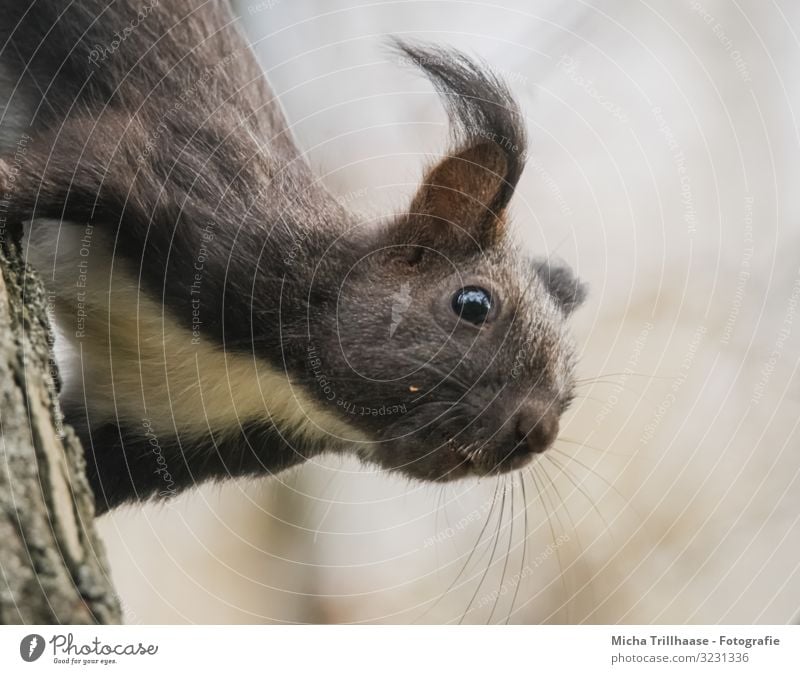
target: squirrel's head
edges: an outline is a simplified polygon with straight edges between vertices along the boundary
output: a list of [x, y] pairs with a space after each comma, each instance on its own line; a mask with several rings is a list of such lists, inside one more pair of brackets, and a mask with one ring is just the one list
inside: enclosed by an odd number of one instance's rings
[[[572, 399], [574, 348], [565, 327], [567, 316], [583, 299], [584, 289], [567, 269], [531, 258], [512, 241], [507, 226], [509, 203], [525, 163], [525, 136], [519, 113], [506, 87], [461, 54], [400, 45], [401, 50], [427, 73], [443, 96], [455, 129], [452, 150], [428, 170], [407, 211], [351, 246], [358, 251], [336, 275], [335, 310], [313, 325], [307, 368], [320, 397], [372, 441], [358, 451], [362, 458], [419, 479], [443, 481], [463, 476], [497, 473], [517, 468], [550, 445], [558, 433], [560, 417]], [[323, 273], [318, 282], [330, 282]]]

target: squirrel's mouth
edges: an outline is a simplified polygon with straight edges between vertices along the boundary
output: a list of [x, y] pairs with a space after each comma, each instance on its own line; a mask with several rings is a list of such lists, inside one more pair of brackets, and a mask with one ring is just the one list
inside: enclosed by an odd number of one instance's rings
[[500, 446], [486, 442], [467, 445], [450, 440], [435, 450], [428, 448], [424, 451], [418, 446], [411, 443], [402, 443], [392, 448], [386, 447], [366, 449], [362, 448], [357, 453], [363, 461], [381, 466], [393, 472], [397, 472], [421, 481], [442, 483], [456, 481], [462, 479], [505, 474], [522, 468], [534, 459], [535, 453], [531, 452], [520, 443]]
[[520, 441], [510, 446], [495, 447], [484, 444], [479, 446], [471, 445], [461, 446], [453, 444], [452, 451], [462, 458], [465, 469], [472, 475], [481, 476], [498, 475], [512, 472], [524, 467], [532, 461], [536, 453], [531, 451], [529, 445], [524, 441]]

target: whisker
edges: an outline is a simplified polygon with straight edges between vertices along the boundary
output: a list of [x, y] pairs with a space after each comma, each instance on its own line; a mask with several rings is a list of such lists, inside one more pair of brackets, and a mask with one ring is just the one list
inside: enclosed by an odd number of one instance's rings
[[493, 616], [497, 608], [505, 580], [512, 549], [515, 516], [514, 511], [514, 482], [512, 478], [511, 483], [510, 507], [511, 517], [507, 551], [497, 595], [491, 612], [486, 624], [491, 624]]
[[467, 559], [465, 563], [455, 578], [444, 592], [436, 599], [432, 605], [428, 608], [414, 621], [415, 623], [423, 618], [431, 612], [441, 602], [444, 597], [452, 591], [465, 571], [473, 557], [487, 528], [497, 502], [497, 495], [499, 487], [499, 479], [495, 487], [489, 511], [486, 519]]
[[[548, 485], [556, 492], [556, 496], [561, 505], [561, 506], [572, 530], [578, 539], [579, 546], [583, 549], [584, 547], [581, 541], [580, 541], [578, 529], [572, 516], [560, 491], [548, 472], [547, 471], [543, 463], [538, 466], [541, 472], [540, 475], [543, 481], [546, 477]], [[548, 460], [552, 460], [552, 458], [547, 456]]]
[[[447, 507], [448, 503], [445, 496], [446, 485], [443, 485], [441, 490], [442, 496], [442, 502], [441, 506], [443, 510], [444, 514], [445, 522], [449, 530], [454, 530], [451, 522], [449, 518], [449, 513]], [[455, 543], [453, 540], [453, 544], [455, 547]]]
[[631, 372], [613, 372], [609, 373], [603, 373], [590, 377], [574, 379], [575, 381], [580, 383], [596, 381], [613, 377], [635, 377], [649, 379], [672, 380], [674, 376], [652, 374]]
[[[575, 487], [579, 489], [584, 496], [589, 502], [603, 521], [606, 529], [611, 534], [609, 525], [606, 520], [589, 497], [572, 478], [564, 466], [556, 462], [552, 456], [548, 456], [548, 461], [561, 468], [564, 473]], [[581, 550], [581, 557], [593, 546], [602, 534], [598, 534], [588, 547], [584, 544], [577, 527], [573, 524], [577, 542]], [[596, 589], [593, 584], [594, 575], [578, 590], [579, 592], [588, 585], [592, 600], [592, 607], [597, 605]], [[554, 481], [550, 480], [554, 487], [558, 491]]]
[[572, 381], [576, 388], [584, 388], [589, 386], [600, 385], [608, 385], [621, 386], [620, 381], [612, 379], [592, 378], [594, 379], [582, 380], [577, 379]]
[[518, 576], [518, 581], [513, 594], [509, 611], [504, 624], [508, 624], [514, 611], [514, 607], [519, 591], [525, 569], [525, 564], [528, 534], [528, 505], [524, 480], [523, 473], [519, 472], [517, 476], [519, 480], [522, 495], [523, 505], [524, 538], [522, 544], [522, 550], [520, 566], [520, 570]]
[[603, 399], [592, 396], [581, 394], [573, 394], [573, 400], [578, 401], [587, 401], [595, 403], [599, 405], [606, 405], [608, 401]]
[[[573, 382], [575, 389], [580, 391], [588, 389], [596, 385], [617, 387], [620, 393], [635, 394], [638, 399], [642, 399], [650, 402], [654, 402], [651, 397], [638, 387], [631, 386], [631, 382], [622, 382], [618, 380], [597, 378], [598, 379], [575, 380]], [[674, 381], [675, 377], [669, 377], [653, 376], [651, 380], [661, 380]], [[605, 404], [609, 401], [602, 401]], [[588, 398], [586, 395], [582, 397]]]
[[546, 514], [550, 530], [554, 548], [556, 551], [560, 572], [559, 576], [566, 601], [561, 605], [566, 607], [567, 613], [567, 621], [568, 623], [569, 613], [568, 601], [569, 594], [566, 582], [564, 569], [556, 540], [555, 532], [549, 511], [544, 501], [543, 495], [543, 489], [539, 486], [539, 482], [534, 471], [535, 464], [529, 468], [528, 472], [533, 480], [538, 492], [540, 502], [541, 502]]
[[576, 463], [581, 466], [591, 474], [599, 479], [611, 489], [627, 504], [628, 500], [617, 488], [597, 471], [579, 459], [574, 456], [570, 455], [556, 447], [551, 447], [549, 451], [554, 452], [562, 456], [568, 460]]
[[[435, 503], [434, 536], [436, 537], [442, 530], [439, 526], [439, 520], [441, 512], [442, 497], [444, 493], [444, 487], [442, 486], [438, 491]], [[439, 545], [434, 545], [436, 560], [436, 569], [441, 568]], [[438, 543], [437, 538], [433, 540]]]
[[502, 520], [505, 509], [506, 489], [502, 490], [501, 502], [498, 519], [498, 525], [489, 561], [471, 598], [466, 609], [459, 620], [458, 624], [462, 624], [467, 615], [471, 609], [472, 604], [477, 596], [491, 568], [496, 552], [502, 527]]
[[584, 442], [562, 437], [558, 437], [557, 441], [563, 442], [583, 448], [590, 449], [605, 455], [618, 456], [629, 459], [635, 455], [616, 452], [590, 445]]
[[593, 509], [603, 523], [605, 532], [606, 530], [614, 543], [615, 542], [611, 526], [598, 507], [583, 487], [581, 486], [579, 478], [571, 473], [566, 465], [562, 463], [552, 456], [548, 456], [547, 459], [552, 464], [560, 471], [583, 496]]

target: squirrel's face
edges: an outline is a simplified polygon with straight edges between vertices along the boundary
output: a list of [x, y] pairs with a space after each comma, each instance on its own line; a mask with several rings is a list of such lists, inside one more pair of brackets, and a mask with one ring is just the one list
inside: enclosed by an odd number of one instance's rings
[[[357, 253], [327, 281], [332, 300], [325, 317], [316, 323], [313, 376], [329, 385], [328, 403], [368, 440], [358, 452], [366, 460], [418, 479], [444, 481], [468, 475], [494, 474], [517, 468], [551, 445], [558, 433], [560, 417], [573, 396], [573, 347], [564, 325], [569, 314], [582, 300], [583, 288], [566, 269], [528, 259], [509, 239], [506, 226], [506, 208], [524, 164], [524, 139], [514, 110], [491, 104], [481, 121], [501, 130], [474, 134], [428, 171], [407, 213], [392, 220], [366, 242], [354, 239], [349, 247]], [[477, 92], [470, 100], [482, 100]]]
[[547, 449], [558, 433], [560, 417], [572, 399], [574, 351], [565, 327], [566, 317], [581, 299], [583, 290], [567, 270], [532, 261], [506, 246], [468, 254], [427, 249], [411, 263], [416, 246], [393, 245], [365, 255], [347, 274], [339, 288], [333, 341], [326, 350], [337, 363], [335, 381], [337, 405], [349, 423], [374, 440], [359, 452], [366, 459], [418, 479], [444, 480], [503, 472], [523, 466], [532, 456]]

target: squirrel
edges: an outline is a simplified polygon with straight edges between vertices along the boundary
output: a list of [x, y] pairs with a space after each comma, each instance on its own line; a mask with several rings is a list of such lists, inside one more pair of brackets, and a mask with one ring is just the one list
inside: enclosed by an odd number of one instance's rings
[[326, 452], [352, 452], [365, 462], [419, 480], [438, 482], [515, 470], [552, 445], [574, 390], [575, 347], [566, 325], [570, 314], [583, 300], [586, 288], [567, 267], [528, 255], [514, 240], [508, 208], [526, 161], [526, 134], [519, 109], [507, 87], [482, 63], [451, 49], [399, 41], [394, 46], [433, 82], [448, 113], [451, 129], [450, 148], [426, 170], [409, 206], [375, 226], [362, 224], [314, 175], [226, 1], [164, 0], [147, 5], [129, 0], [0, 0], [0, 179], [7, 193], [6, 218], [26, 225], [25, 253], [55, 294], [58, 329], [73, 350], [74, 376], [66, 376], [60, 395], [64, 416], [81, 438], [99, 514], [122, 503], [173, 495], [205, 480], [276, 473]]

